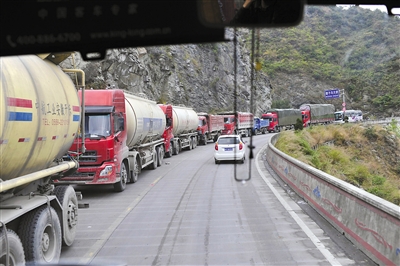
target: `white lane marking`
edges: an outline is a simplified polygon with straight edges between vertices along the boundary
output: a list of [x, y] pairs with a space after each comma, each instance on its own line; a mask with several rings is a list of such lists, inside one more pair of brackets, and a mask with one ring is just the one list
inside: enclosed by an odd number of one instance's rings
[[265, 176], [262, 172], [258, 162], [261, 151], [266, 150], [268, 143], [263, 146], [257, 154], [255, 162], [257, 170], [265, 182], [283, 206], [306, 234], [315, 245], [329, 262], [332, 265], [342, 265], [325, 247], [318, 238], [312, 232], [304, 222], [290, 206], [274, 187], [272, 185]]

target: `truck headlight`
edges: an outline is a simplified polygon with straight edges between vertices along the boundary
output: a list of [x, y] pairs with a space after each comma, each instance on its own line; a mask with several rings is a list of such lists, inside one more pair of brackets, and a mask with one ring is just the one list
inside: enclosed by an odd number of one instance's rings
[[111, 175], [113, 168], [112, 166], [107, 166], [101, 171], [100, 176], [107, 176]]

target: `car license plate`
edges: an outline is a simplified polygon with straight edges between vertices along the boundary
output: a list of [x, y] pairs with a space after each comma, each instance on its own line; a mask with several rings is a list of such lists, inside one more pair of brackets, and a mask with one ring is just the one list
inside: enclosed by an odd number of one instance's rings
[[232, 148], [225, 148], [225, 151], [232, 151], [234, 149]]

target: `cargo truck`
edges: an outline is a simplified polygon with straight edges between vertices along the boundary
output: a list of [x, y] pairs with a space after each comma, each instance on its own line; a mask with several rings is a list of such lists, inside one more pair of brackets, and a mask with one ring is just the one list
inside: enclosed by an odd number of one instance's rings
[[246, 112], [233, 112], [226, 112], [217, 114], [224, 116], [224, 129], [222, 132], [223, 135], [228, 135], [233, 134], [237, 135], [239, 134], [246, 137], [251, 136], [253, 130], [254, 116], [252, 113]]
[[298, 109], [272, 109], [264, 113], [261, 118], [269, 120], [268, 132], [280, 132], [281, 130], [285, 130], [294, 129], [294, 125], [295, 125], [298, 118], [301, 122], [302, 120], [302, 115], [300, 110]]
[[268, 131], [269, 121], [268, 119], [262, 119], [258, 117], [254, 117], [254, 121], [253, 132], [254, 135], [257, 135], [261, 133], [264, 134]]
[[333, 123], [335, 119], [334, 113], [335, 109], [334, 105], [330, 104], [304, 104], [299, 107], [302, 114], [303, 127], [307, 127], [312, 125], [325, 124]]
[[[172, 109], [172, 117], [167, 113], [165, 113], [167, 120], [171, 121], [172, 127], [172, 137], [169, 141], [172, 145], [172, 151], [173, 155], [177, 155], [184, 149], [190, 150], [197, 147], [198, 139], [197, 127], [198, 123], [198, 117], [196, 112], [191, 108], [186, 107], [182, 106], [175, 106], [171, 105]], [[165, 112], [167, 106], [163, 105], [159, 105], [161, 109]]]
[[215, 142], [222, 133], [222, 131], [224, 128], [224, 117], [220, 115], [215, 115], [204, 113], [198, 113], [198, 126], [197, 128], [199, 140], [199, 144], [201, 144], [206, 145], [208, 141], [212, 140]]
[[[73, 142], [78, 131], [80, 120], [80, 107], [76, 89], [70, 78], [57, 64], [67, 58], [70, 54], [43, 54], [38, 55], [13, 56], [0, 58], [1, 85], [0, 124], [0, 259], [0, 265], [50, 264], [55, 265], [59, 262], [62, 245], [69, 246], [74, 242], [78, 219], [78, 198], [72, 186], [61, 186], [55, 187], [50, 180], [65, 176], [79, 168], [77, 161], [64, 162], [62, 158]], [[72, 69], [68, 72], [84, 72]]]
[[[119, 89], [108, 89], [104, 90], [86, 90], [84, 102], [85, 106], [85, 135], [79, 135], [69, 150], [78, 154], [77, 159], [80, 165], [76, 174], [64, 177], [54, 182], [61, 184], [97, 185], [112, 184], [116, 193], [125, 190], [127, 184], [136, 182], [142, 169], [147, 168], [154, 169], [161, 165], [164, 157], [164, 141], [162, 135], [166, 126], [166, 119], [163, 112], [154, 101], [138, 97]], [[85, 138], [85, 152], [82, 151], [82, 138]]]

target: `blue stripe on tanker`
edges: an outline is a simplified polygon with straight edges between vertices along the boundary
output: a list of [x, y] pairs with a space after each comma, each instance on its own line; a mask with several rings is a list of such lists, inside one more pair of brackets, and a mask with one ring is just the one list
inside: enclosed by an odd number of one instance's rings
[[8, 112], [8, 121], [32, 121], [32, 113], [24, 112]]

